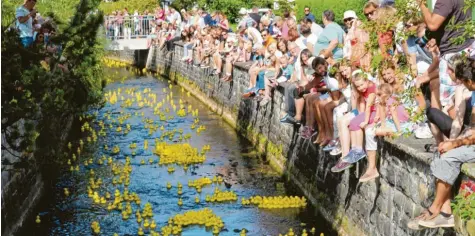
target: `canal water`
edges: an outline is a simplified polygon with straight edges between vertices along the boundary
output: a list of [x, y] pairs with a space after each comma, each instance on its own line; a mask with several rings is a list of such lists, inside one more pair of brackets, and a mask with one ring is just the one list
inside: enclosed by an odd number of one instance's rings
[[[277, 209], [267, 209], [259, 208], [255, 205], [242, 205], [242, 198], [247, 199], [253, 196], [302, 196], [291, 183], [287, 183], [266, 163], [265, 159], [257, 155], [248, 141], [242, 138], [227, 124], [203, 104], [169, 81], [148, 76], [136, 76], [128, 75], [128, 80], [111, 83], [105, 89], [106, 104], [98, 110], [91, 110], [87, 115], [96, 117], [83, 120], [85, 129], [81, 136], [71, 142], [71, 149], [66, 148], [68, 154], [53, 187], [47, 187], [45, 196], [38, 208], [40, 223], [36, 222], [36, 214], [23, 228], [21, 235], [92, 235], [91, 223], [95, 220], [99, 225], [101, 235], [138, 235], [141, 226], [146, 236], [150, 234], [143, 225], [144, 216], [140, 226], [137, 222], [136, 210], [142, 213], [147, 202], [152, 206], [153, 217], [148, 219], [149, 223], [154, 220], [157, 226], [155, 231], [162, 233], [161, 228], [167, 225], [170, 218], [178, 214], [208, 208], [225, 223], [218, 235], [240, 235], [243, 229], [250, 235], [286, 235], [291, 227], [295, 235], [301, 235], [304, 229], [312, 236], [311, 229], [315, 228], [315, 235], [332, 235], [336, 234], [309, 203], [306, 207]], [[155, 152], [155, 141], [178, 145], [186, 143], [200, 151], [205, 147], [210, 147], [204, 163], [189, 165], [186, 172], [182, 165], [158, 165], [160, 158]], [[140, 197], [140, 207], [133, 201], [127, 220], [123, 220], [122, 212], [118, 210], [107, 210], [114, 200], [117, 189], [124, 199], [124, 187], [132, 196], [134, 192]], [[237, 201], [217, 202], [206, 202], [207, 195], [212, 196], [216, 189], [220, 191], [233, 191], [237, 196]], [[129, 185], [117, 184], [120, 175], [114, 175], [113, 167], [123, 168], [126, 164], [128, 158], [132, 169], [129, 175]], [[222, 183], [216, 183], [202, 187], [201, 193], [188, 186], [189, 182], [203, 177], [222, 179]], [[213, 227], [191, 226], [183, 227], [181, 235], [212, 235]], [[112, 196], [103, 203], [93, 202], [107, 196], [107, 192]], [[77, 148], [81, 146], [79, 139], [84, 143], [78, 156]], [[184, 146], [178, 146], [174, 151], [184, 150]], [[171, 136], [164, 137], [164, 133], [175, 133]], [[144, 142], [148, 142], [148, 148], [144, 147]], [[170, 166], [174, 167], [174, 172], [170, 172]], [[94, 192], [98, 192], [98, 197], [94, 197]], [[92, 128], [89, 132], [86, 123]], [[192, 137], [185, 141], [184, 136]], [[178, 188], [179, 182], [184, 187]], [[201, 202], [195, 203], [197, 197]], [[177, 204], [181, 198], [182, 205]], [[166, 188], [169, 182], [171, 189]], [[123, 204], [125, 212], [126, 200]], [[77, 157], [74, 161], [73, 152]], [[87, 192], [92, 188], [92, 194]], [[94, 143], [94, 135], [97, 139]]]

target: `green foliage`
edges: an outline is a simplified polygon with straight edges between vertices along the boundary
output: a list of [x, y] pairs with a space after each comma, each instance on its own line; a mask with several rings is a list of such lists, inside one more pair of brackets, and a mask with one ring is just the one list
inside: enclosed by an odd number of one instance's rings
[[454, 214], [460, 216], [460, 218], [464, 220], [468, 220], [475, 219], [475, 195], [474, 193], [467, 195], [469, 196], [463, 196], [467, 193], [464, 189], [463, 191], [456, 196], [453, 203], [452, 202], [452, 207]]
[[[93, 13], [99, 3], [99, 0], [81, 0], [76, 8], [76, 12], [63, 31], [58, 32], [57, 36], [51, 39], [52, 44], [63, 47], [62, 53], [49, 53], [40, 45], [26, 49], [22, 47], [16, 31], [2, 28], [2, 84], [1, 89], [2, 101], [2, 131], [6, 136], [6, 142], [11, 149], [25, 154], [34, 150], [36, 137], [41, 136], [47, 136], [53, 146], [54, 137], [62, 134], [60, 130], [57, 134], [51, 131], [58, 125], [53, 122], [72, 115], [78, 115], [88, 110], [90, 105], [98, 104], [102, 99], [101, 92], [102, 88], [101, 84], [102, 72], [100, 58], [102, 51], [97, 39], [99, 26], [103, 21], [103, 15], [97, 12]], [[59, 67], [61, 58], [67, 58], [61, 64], [67, 67], [70, 72], [65, 72]]]
[[119, 1], [114, 1], [108, 2], [102, 1], [99, 6], [99, 9], [103, 11], [105, 14], [109, 14], [113, 11], [120, 10], [124, 10], [122, 9], [127, 8], [129, 12], [129, 14], [133, 13], [136, 10], [138, 10], [140, 14], [144, 12], [144, 10], [148, 10], [153, 13], [155, 8], [160, 5], [160, 1], [158, 0], [117, 0]]
[[471, 38], [475, 37], [475, 0], [465, 0], [465, 4], [464, 9], [466, 12], [468, 9], [472, 9], [472, 20], [470, 21], [465, 22], [461, 24], [455, 24], [451, 23], [448, 27], [458, 30], [462, 30], [463, 34], [461, 36], [451, 39], [451, 40], [457, 44], [461, 44], [464, 43], [467, 38]]
[[343, 15], [345, 11], [350, 10], [355, 11], [359, 18], [362, 19], [364, 18], [363, 11], [363, 7], [367, 0], [347, 0], [343, 1], [321, 0], [296, 0], [296, 8], [295, 8], [297, 19], [300, 19], [304, 17], [304, 9], [306, 6], [310, 7], [311, 12], [314, 14], [317, 21], [317, 23], [322, 23], [322, 15], [323, 11], [328, 10], [332, 10], [335, 14], [335, 22], [340, 23], [338, 24], [343, 24]]

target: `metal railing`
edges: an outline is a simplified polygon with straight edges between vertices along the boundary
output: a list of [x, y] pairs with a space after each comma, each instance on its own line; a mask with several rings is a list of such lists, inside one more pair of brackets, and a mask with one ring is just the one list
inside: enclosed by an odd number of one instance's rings
[[152, 34], [153, 29], [156, 25], [156, 21], [154, 15], [131, 15], [129, 16], [106, 16], [104, 21], [104, 25], [106, 29], [106, 38], [113, 40], [124, 39], [129, 39], [146, 38]]

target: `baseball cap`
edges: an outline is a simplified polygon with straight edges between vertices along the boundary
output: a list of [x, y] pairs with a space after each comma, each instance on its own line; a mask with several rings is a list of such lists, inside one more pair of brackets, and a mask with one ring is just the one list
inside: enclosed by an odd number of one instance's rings
[[344, 12], [344, 16], [343, 19], [353, 18], [356, 19], [358, 18], [355, 12], [356, 11], [350, 10]]

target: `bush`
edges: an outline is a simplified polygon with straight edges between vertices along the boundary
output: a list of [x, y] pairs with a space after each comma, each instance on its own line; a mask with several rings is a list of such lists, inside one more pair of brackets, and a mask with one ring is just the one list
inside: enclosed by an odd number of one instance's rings
[[154, 9], [158, 6], [160, 5], [160, 1], [156, 0], [118, 0], [120, 1], [108, 2], [104, 2], [103, 0], [99, 6], [99, 9], [103, 11], [106, 15], [111, 13], [113, 11], [118, 10], [122, 10], [127, 7], [129, 14], [131, 14], [136, 10], [138, 10], [140, 15], [144, 10], [148, 10], [154, 13]]
[[296, 5], [295, 12], [296, 10], [297, 19], [300, 19], [304, 17], [304, 10], [305, 6], [309, 6], [311, 11], [315, 16], [318, 23], [322, 24], [322, 15], [323, 11], [328, 10], [332, 10], [335, 14], [335, 21], [339, 24], [343, 24], [343, 15], [345, 11], [350, 10], [354, 10], [360, 19], [364, 19], [363, 7], [367, 0], [349, 0], [343, 1], [321, 0], [297, 0]]

